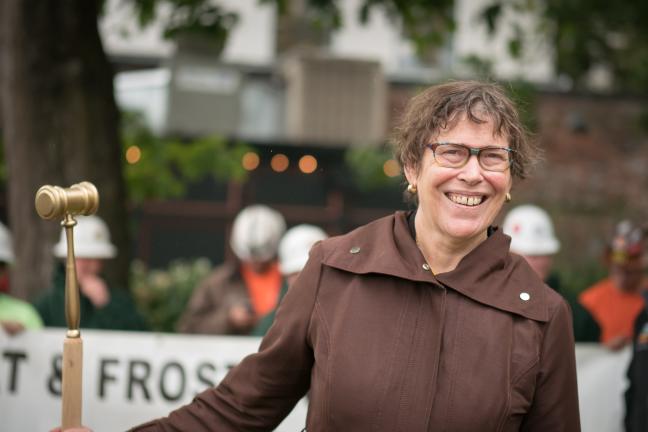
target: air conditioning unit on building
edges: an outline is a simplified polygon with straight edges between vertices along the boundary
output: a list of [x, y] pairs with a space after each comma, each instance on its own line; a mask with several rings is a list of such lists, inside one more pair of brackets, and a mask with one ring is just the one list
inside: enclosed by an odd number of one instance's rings
[[297, 142], [341, 146], [381, 142], [385, 139], [387, 103], [387, 86], [380, 64], [373, 61], [334, 58], [315, 55], [300, 55], [286, 60], [283, 66], [283, 71], [286, 82], [285, 109], [286, 135], [289, 140]]
[[244, 77], [240, 69], [205, 57], [181, 55], [173, 58], [168, 67], [152, 70], [124, 72], [117, 75], [115, 83], [117, 101], [122, 109], [141, 111], [153, 131], [162, 135], [199, 136], [214, 134], [228, 136], [236, 135], [241, 121], [241, 95], [244, 84]]
[[240, 99], [243, 77], [240, 71], [233, 67], [220, 63], [216, 56], [213, 61], [207, 57], [188, 54], [181, 54], [174, 57], [171, 62], [171, 76], [167, 122], [166, 129], [168, 133], [177, 134], [204, 135], [214, 133], [225, 135], [232, 135], [236, 133], [239, 123]]

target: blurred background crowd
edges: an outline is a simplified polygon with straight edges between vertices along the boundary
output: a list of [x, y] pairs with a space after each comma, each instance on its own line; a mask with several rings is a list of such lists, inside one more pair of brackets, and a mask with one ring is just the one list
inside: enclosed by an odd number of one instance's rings
[[[81, 327], [110, 330], [148, 330], [199, 334], [263, 336], [272, 323], [275, 311], [290, 285], [307, 261], [311, 246], [329, 236], [322, 228], [309, 224], [298, 224], [287, 230], [285, 218], [276, 210], [260, 203], [242, 209], [234, 219], [228, 246], [233, 252], [232, 257], [214, 267], [204, 258], [191, 264], [176, 261], [169, 270], [146, 270], [141, 263], [133, 263], [134, 296], [124, 288], [109, 286], [102, 272], [106, 262], [118, 255], [105, 222], [96, 216], [79, 216], [75, 232], [76, 273], [81, 295]], [[633, 343], [640, 334], [635, 334], [635, 321], [648, 310], [648, 268], [647, 229], [628, 220], [620, 220], [609, 237], [599, 262], [605, 276], [579, 292], [572, 292], [565, 288], [553, 260], [562, 247], [549, 214], [537, 205], [524, 204], [507, 211], [501, 229], [511, 237], [511, 251], [522, 256], [545, 283], [565, 297], [572, 307], [575, 341], [600, 343], [614, 351]], [[14, 251], [10, 231], [0, 223], [0, 321], [5, 331], [13, 334], [25, 329], [37, 329], [44, 326], [65, 327], [65, 263], [67, 245], [64, 229], [52, 254], [58, 259], [52, 283], [30, 304], [11, 296], [9, 269], [14, 261]]]
[[648, 69], [640, 54], [648, 50], [643, 18], [648, 14], [644, 1], [612, 6], [583, 2], [397, 1], [145, 0], [111, 0], [60, 4], [56, 1], [2, 2], [0, 122], [3, 146], [0, 195], [0, 218], [10, 229], [17, 246], [10, 276], [13, 296], [35, 302], [57, 277], [57, 261], [51, 249], [59, 240], [59, 227], [39, 219], [33, 208], [34, 193], [42, 184], [68, 185], [88, 179], [101, 191], [100, 215], [118, 252], [104, 263], [103, 273], [110, 285], [130, 290], [150, 329], [172, 331], [194, 287], [215, 266], [236, 256], [228, 244], [236, 214], [249, 204], [265, 204], [280, 212], [289, 227], [303, 223], [316, 225], [332, 236], [397, 210], [407, 208], [402, 199], [403, 179], [387, 142], [404, 103], [426, 85], [454, 78], [491, 79], [501, 81], [518, 103], [545, 156], [528, 179], [516, 187], [511, 205], [533, 203], [551, 215], [561, 247], [554, 252], [552, 274], [560, 279], [560, 292], [573, 298], [608, 273], [604, 257], [618, 222], [627, 219], [640, 226], [646, 221], [648, 201], [642, 198], [648, 182], [648, 110], [646, 103]]
[[388, 146], [390, 131], [406, 101], [425, 86], [453, 78], [491, 79], [502, 83], [518, 103], [545, 156], [529, 178], [517, 186], [499, 225], [513, 238], [511, 250], [524, 256], [547, 284], [564, 296], [573, 308], [576, 341], [601, 342], [612, 350], [628, 345], [639, 333], [633, 326], [644, 309], [648, 170], [648, 3], [639, 0], [622, 2], [481, 0], [409, 1], [381, 0], [106, 0], [102, 1], [6, 0], [0, 4], [0, 119], [2, 146], [0, 173], [0, 219], [8, 227], [0, 231], [1, 289], [0, 312], [6, 331], [62, 325], [64, 240], [56, 224], [40, 220], [33, 209], [34, 193], [43, 184], [69, 185], [87, 179], [98, 187], [101, 198], [99, 217], [80, 218], [77, 228], [77, 269], [82, 295], [81, 327], [221, 334], [264, 334], [292, 275], [300, 269], [312, 244], [408, 206], [402, 201], [403, 178]]

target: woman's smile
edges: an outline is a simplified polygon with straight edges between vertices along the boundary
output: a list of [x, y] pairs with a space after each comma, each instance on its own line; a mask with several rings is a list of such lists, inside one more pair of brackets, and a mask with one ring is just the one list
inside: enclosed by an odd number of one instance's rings
[[448, 199], [454, 203], [462, 206], [473, 207], [479, 206], [483, 202], [488, 198], [484, 195], [478, 194], [480, 195], [469, 194], [455, 193], [450, 192], [444, 194]]

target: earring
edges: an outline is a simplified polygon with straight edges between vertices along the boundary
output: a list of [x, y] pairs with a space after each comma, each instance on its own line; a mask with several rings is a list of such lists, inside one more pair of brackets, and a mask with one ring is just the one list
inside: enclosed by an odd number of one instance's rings
[[507, 192], [505, 196], [505, 202], [507, 202], [507, 203], [511, 201], [512, 199], [512, 198], [511, 194]]
[[415, 194], [417, 193], [417, 189], [416, 185], [410, 183], [407, 187], [407, 191], [411, 194]]

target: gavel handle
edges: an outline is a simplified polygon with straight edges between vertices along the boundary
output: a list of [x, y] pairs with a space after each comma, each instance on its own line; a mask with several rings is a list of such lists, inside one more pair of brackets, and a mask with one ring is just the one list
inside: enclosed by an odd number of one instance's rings
[[82, 421], [81, 417], [82, 409], [82, 380], [83, 358], [83, 343], [81, 337], [72, 338], [66, 336], [63, 349], [62, 386], [62, 430], [82, 426]]

